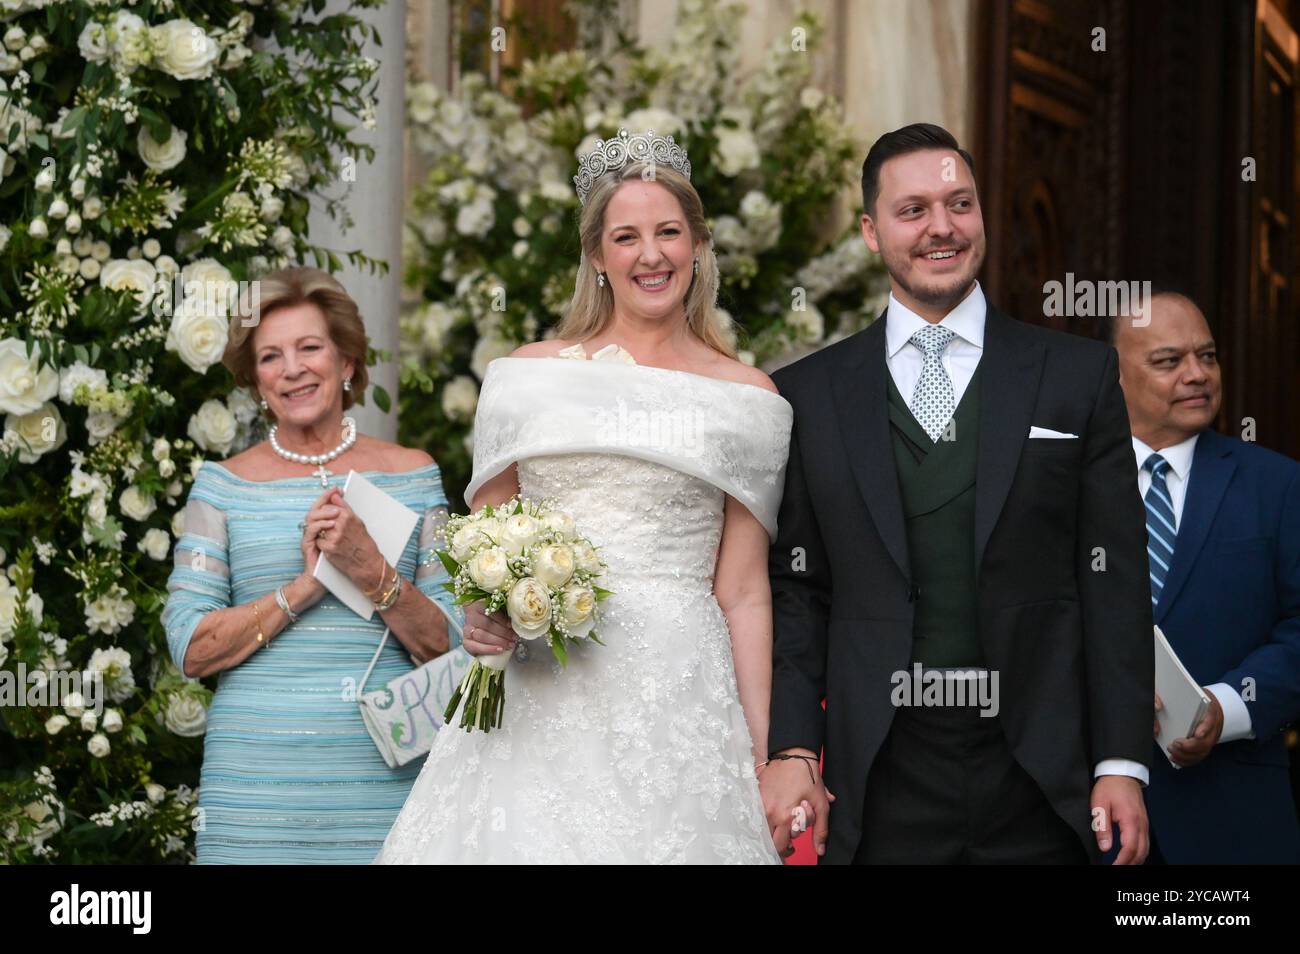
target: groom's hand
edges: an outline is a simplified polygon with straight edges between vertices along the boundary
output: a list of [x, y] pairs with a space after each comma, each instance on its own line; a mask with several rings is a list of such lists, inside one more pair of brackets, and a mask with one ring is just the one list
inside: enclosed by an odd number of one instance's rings
[[1099, 848], [1103, 853], [1111, 849], [1116, 823], [1124, 833], [1122, 847], [1113, 863], [1117, 865], [1142, 864], [1149, 853], [1149, 825], [1140, 785], [1136, 778], [1122, 775], [1103, 775], [1095, 781], [1091, 796], [1092, 817], [1105, 824], [1093, 826]]
[[[816, 762], [803, 759], [768, 761], [758, 778], [768, 825], [777, 851], [784, 859], [793, 851], [791, 844], [793, 828], [802, 824], [799, 830], [803, 831], [808, 820], [812, 820], [814, 847], [819, 857], [824, 855], [829, 819], [829, 803], [835, 799], [825, 788]], [[776, 754], [805, 755], [816, 759], [816, 754], [807, 749], [793, 748]]]

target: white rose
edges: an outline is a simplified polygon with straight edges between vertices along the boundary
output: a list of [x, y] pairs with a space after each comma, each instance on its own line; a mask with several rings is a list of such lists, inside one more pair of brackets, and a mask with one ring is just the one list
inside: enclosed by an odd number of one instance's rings
[[165, 459], [158, 463], [158, 468], [160, 476], [166, 479], [171, 477], [175, 472], [176, 466], [174, 462], [169, 459]]
[[573, 544], [575, 560], [577, 567], [587, 573], [595, 575], [603, 571], [600, 560], [594, 548], [586, 540], [579, 540]]
[[213, 365], [220, 361], [228, 341], [229, 327], [228, 313], [218, 308], [208, 307], [203, 301], [187, 296], [174, 313], [165, 344], [166, 349], [178, 353], [184, 363], [197, 373], [204, 374]]
[[87, 710], [82, 713], [80, 720], [80, 726], [83, 731], [88, 732], [94, 732], [98, 724], [98, 718], [96, 714], [93, 710]]
[[572, 540], [576, 535], [576, 527], [571, 516], [563, 511], [550, 511], [542, 517], [543, 524], [547, 529], [556, 533], [564, 540]]
[[63, 219], [69, 214], [69, 208], [67, 202], [61, 197], [56, 197], [51, 203], [46, 213], [52, 218]]
[[284, 203], [282, 199], [274, 196], [270, 196], [262, 200], [259, 211], [259, 214], [262, 220], [268, 223], [278, 221], [284, 209]]
[[95, 526], [102, 526], [107, 517], [107, 505], [106, 498], [101, 494], [95, 494], [91, 499], [87, 506], [86, 513], [87, 519]]
[[616, 125], [629, 129], [633, 133], [652, 131], [661, 136], [675, 136], [683, 130], [683, 122], [678, 116], [664, 109], [651, 107], [637, 110], [627, 115], [624, 120]]
[[97, 445], [116, 431], [120, 421], [117, 416], [110, 412], [95, 412], [87, 416], [86, 427], [89, 437], [89, 443], [93, 446]]
[[475, 376], [481, 380], [485, 377], [488, 364], [497, 358], [509, 356], [516, 346], [510, 342], [495, 335], [486, 335], [479, 338], [474, 348], [471, 359], [471, 369]]
[[171, 523], [172, 536], [178, 539], [183, 535], [185, 526], [184, 515], [184, 509], [176, 511], [173, 515]]
[[163, 276], [170, 281], [179, 271], [179, 267], [175, 259], [168, 255], [160, 255], [155, 259], [154, 263], [159, 275]]
[[718, 142], [715, 157], [716, 168], [726, 177], [735, 177], [743, 171], [758, 167], [760, 159], [758, 146], [749, 130], [723, 127], [716, 130]]
[[213, 258], [204, 258], [186, 265], [181, 272], [184, 299], [194, 301], [196, 307], [201, 304], [204, 311], [215, 312], [228, 316], [235, 305], [238, 297], [238, 285], [230, 271]]
[[536, 554], [533, 563], [534, 575], [550, 588], [560, 588], [570, 580], [575, 568], [574, 551], [567, 545], [551, 545], [543, 548]]
[[506, 552], [500, 547], [487, 547], [476, 552], [469, 561], [468, 570], [471, 578], [478, 587], [490, 592], [495, 591], [507, 583], [511, 577]]
[[46, 193], [51, 192], [56, 181], [56, 174], [54, 164], [50, 164], [42, 167], [40, 172], [38, 172], [33, 183], [35, 189], [39, 192]]
[[800, 94], [800, 103], [802, 108], [810, 111], [818, 109], [825, 100], [825, 94], [820, 90], [815, 87], [805, 87]]
[[125, 516], [138, 521], [146, 520], [156, 509], [156, 503], [152, 495], [143, 492], [138, 486], [133, 484], [125, 489], [119, 497], [119, 507]]
[[469, 525], [460, 528], [453, 536], [449, 546], [450, 554], [457, 563], [464, 564], [477, 549], [486, 546], [492, 546], [491, 541], [478, 526]]
[[520, 555], [525, 548], [530, 546], [536, 541], [542, 530], [541, 524], [533, 517], [525, 513], [519, 513], [506, 518], [500, 537], [501, 545], [511, 557]]
[[187, 428], [187, 435], [205, 450], [224, 455], [229, 452], [237, 434], [237, 422], [234, 416], [222, 402], [212, 399], [205, 402], [191, 418]]
[[170, 131], [169, 138], [162, 143], [154, 139], [147, 125], [142, 124], [137, 135], [137, 149], [141, 159], [148, 168], [161, 172], [169, 170], [179, 165], [186, 155], [187, 132], [172, 126]]
[[96, 219], [103, 213], [103, 200], [98, 196], [91, 196], [85, 199], [82, 208], [82, 214], [84, 218], [92, 220]]
[[59, 373], [53, 368], [40, 363], [40, 347], [36, 347], [28, 358], [25, 343], [18, 338], [6, 338], [0, 341], [0, 411], [10, 414], [24, 415], [35, 411], [57, 394], [59, 389]]
[[73, 692], [64, 696], [63, 707], [67, 715], [73, 718], [80, 718], [85, 711], [85, 701], [83, 695], [78, 692]]
[[143, 242], [141, 247], [144, 257], [151, 260], [157, 259], [161, 252], [161, 244], [157, 239], [150, 237]]
[[491, 201], [483, 197], [479, 197], [471, 202], [460, 207], [457, 213], [455, 227], [460, 234], [471, 237], [483, 237], [490, 231], [495, 221], [494, 210]]
[[514, 584], [507, 600], [506, 608], [511, 622], [513, 631], [522, 638], [531, 640], [545, 635], [551, 626], [552, 608], [551, 601], [545, 586], [535, 578], [525, 577]]
[[137, 545], [140, 551], [146, 553], [152, 560], [159, 561], [167, 560], [170, 550], [170, 538], [167, 532], [159, 528], [150, 528]]
[[107, 32], [102, 24], [91, 21], [86, 24], [78, 38], [77, 44], [79, 51], [84, 59], [92, 63], [103, 63], [108, 59], [109, 47]]
[[67, 439], [66, 425], [54, 404], [47, 402], [30, 413], [24, 415], [8, 414], [4, 422], [4, 429], [15, 433], [19, 439], [18, 458], [21, 463], [30, 464], [37, 462], [41, 456], [59, 448]]
[[104, 712], [101, 724], [105, 732], [111, 733], [115, 733], [121, 730], [124, 724], [121, 714], [119, 710], [110, 708]]
[[162, 786], [156, 783], [146, 783], [145, 789], [147, 798], [151, 804], [158, 804], [162, 802], [166, 795], [166, 789]]
[[127, 290], [135, 292], [141, 311], [148, 305], [153, 295], [156, 278], [156, 270], [153, 264], [143, 259], [112, 259], [104, 264], [99, 276], [100, 286], [112, 290]]
[[473, 418], [477, 404], [478, 396], [478, 387], [473, 378], [467, 375], [458, 375], [444, 387], [442, 398], [442, 407], [445, 415], [450, 419], [464, 422]]
[[88, 751], [96, 758], [103, 758], [110, 754], [111, 748], [108, 737], [101, 733], [95, 733], [89, 740], [87, 744]]
[[594, 626], [595, 620], [594, 616], [596, 601], [594, 592], [590, 587], [575, 583], [564, 588], [561, 597], [564, 618], [568, 631], [568, 635], [575, 638], [582, 638], [588, 635]]
[[169, 458], [171, 453], [171, 446], [169, 441], [165, 438], [159, 437], [154, 440], [151, 446], [151, 455], [155, 461], [161, 461]]
[[156, 60], [159, 67], [177, 79], [186, 80], [207, 79], [212, 73], [213, 65], [221, 52], [219, 46], [196, 25], [188, 20], [180, 19], [167, 22], [151, 29], [151, 38], [157, 51]]
[[45, 729], [49, 735], [56, 735], [70, 724], [70, 720], [65, 716], [60, 713], [49, 718], [44, 725]]
[[48, 225], [42, 217], [36, 217], [30, 223], [28, 227], [29, 234], [34, 238], [39, 239], [43, 239], [48, 237]]
[[169, 697], [164, 714], [164, 723], [167, 729], [176, 735], [184, 737], [199, 737], [206, 731], [207, 711], [204, 705], [195, 695], [187, 693], [174, 693]]

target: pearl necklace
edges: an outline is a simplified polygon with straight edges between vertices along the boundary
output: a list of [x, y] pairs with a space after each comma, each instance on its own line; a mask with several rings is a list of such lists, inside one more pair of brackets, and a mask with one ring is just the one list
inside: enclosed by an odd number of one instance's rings
[[330, 474], [324, 465], [341, 455], [355, 444], [357, 437], [356, 421], [352, 418], [344, 416], [343, 421], [343, 440], [337, 447], [327, 453], [312, 455], [307, 455], [285, 450], [279, 443], [277, 437], [278, 425], [272, 425], [269, 431], [269, 442], [274, 452], [283, 458], [300, 464], [318, 465], [315, 474], [320, 479], [322, 487], [327, 487]]

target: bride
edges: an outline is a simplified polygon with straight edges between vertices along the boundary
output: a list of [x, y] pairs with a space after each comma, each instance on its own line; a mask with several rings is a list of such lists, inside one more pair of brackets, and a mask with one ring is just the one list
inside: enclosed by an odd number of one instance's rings
[[573, 648], [563, 670], [542, 643], [519, 645], [504, 613], [484, 616], [482, 603], [467, 606], [463, 645], [474, 655], [512, 651], [502, 725], [488, 733], [459, 729], [459, 713], [442, 729], [376, 863], [779, 863], [760, 799], [754, 767], [767, 759], [772, 629], [767, 557], [783, 484], [793, 411], [765, 374], [736, 360], [725, 316], [715, 310], [718, 275], [705, 217], [685, 153], [669, 138], [621, 133], [584, 158], [577, 177], [582, 254], [573, 301], [555, 340], [532, 343], [489, 365], [477, 410], [473, 477], [465, 495], [474, 510], [521, 493], [532, 500], [550, 499], [573, 516], [608, 565], [600, 583], [616, 594], [601, 604], [598, 632], [603, 643]]

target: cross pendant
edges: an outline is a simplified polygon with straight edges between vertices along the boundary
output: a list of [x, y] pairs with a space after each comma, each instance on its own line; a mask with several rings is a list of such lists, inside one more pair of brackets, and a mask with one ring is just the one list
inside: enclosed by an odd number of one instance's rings
[[318, 476], [321, 482], [321, 486], [324, 488], [328, 486], [328, 476], [330, 476], [330, 472], [326, 470], [323, 462], [318, 467], [314, 475]]

